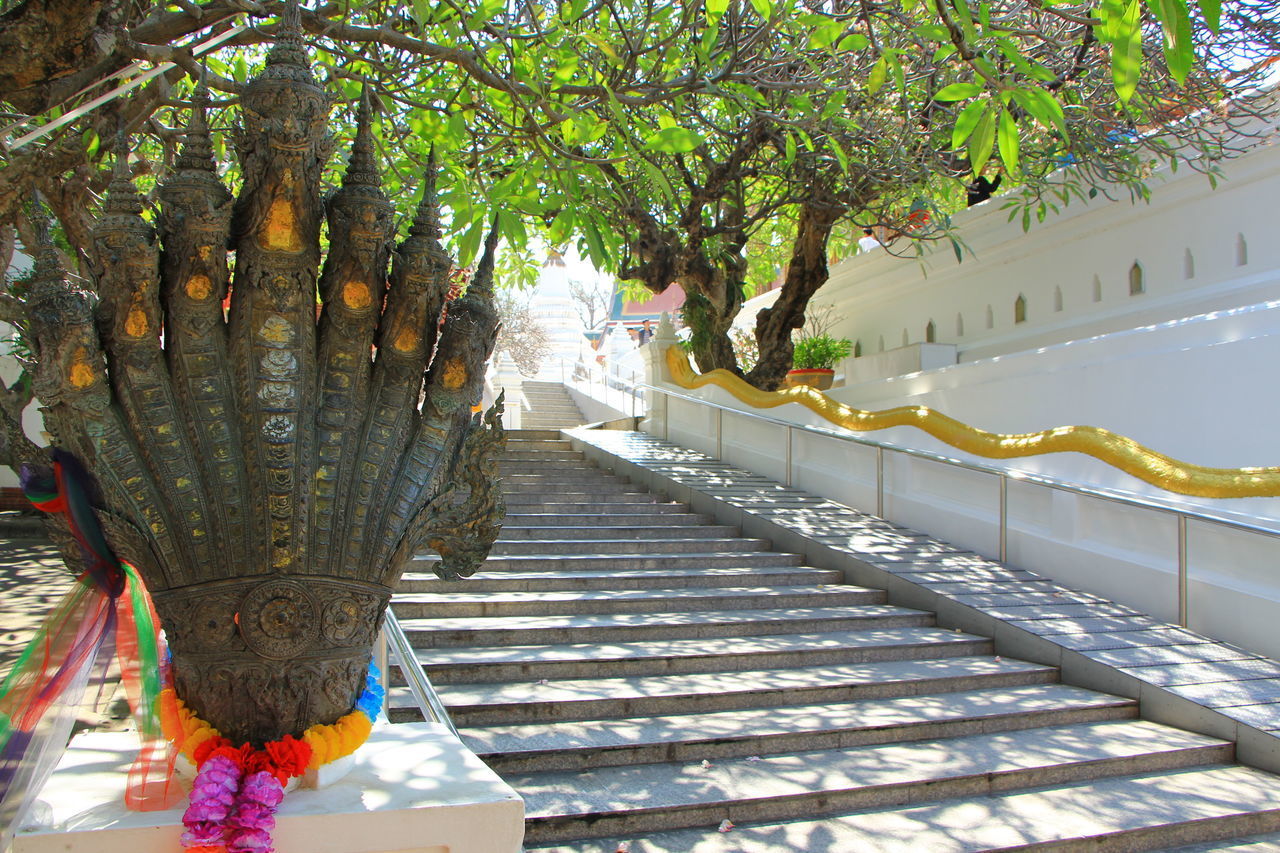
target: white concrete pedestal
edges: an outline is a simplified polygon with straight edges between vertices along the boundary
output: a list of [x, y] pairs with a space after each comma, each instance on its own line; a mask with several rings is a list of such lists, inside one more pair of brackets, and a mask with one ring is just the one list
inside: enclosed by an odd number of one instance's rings
[[[277, 853], [517, 853], [523, 840], [524, 807], [518, 795], [441, 725], [430, 722], [379, 726], [356, 755], [355, 767], [338, 782], [319, 790], [302, 789], [289, 792], [280, 808], [273, 836]], [[133, 733], [92, 734], [76, 736], [39, 798], [30, 823], [17, 832], [12, 853], [179, 853], [185, 797], [177, 807], [163, 812], [131, 812], [123, 806], [123, 793], [128, 770], [138, 749]]]

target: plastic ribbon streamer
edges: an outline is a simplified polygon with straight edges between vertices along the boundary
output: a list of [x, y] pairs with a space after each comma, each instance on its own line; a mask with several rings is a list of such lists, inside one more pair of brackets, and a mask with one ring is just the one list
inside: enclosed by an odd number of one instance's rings
[[126, 694], [136, 717], [142, 748], [129, 777], [125, 803], [132, 809], [153, 810], [171, 807], [182, 793], [172, 782], [172, 758], [160, 730], [157, 711], [162, 679], [163, 644], [155, 611], [135, 568], [116, 559], [107, 543], [92, 507], [93, 481], [83, 467], [69, 452], [53, 449], [53, 470], [23, 466], [21, 480], [25, 495], [42, 511], [65, 514], [71, 534], [80, 547], [85, 569], [66, 596], [51, 611], [0, 686], [0, 823], [7, 835], [16, 830], [17, 818], [34, 798], [61, 755], [95, 662], [108, 662], [112, 640]]

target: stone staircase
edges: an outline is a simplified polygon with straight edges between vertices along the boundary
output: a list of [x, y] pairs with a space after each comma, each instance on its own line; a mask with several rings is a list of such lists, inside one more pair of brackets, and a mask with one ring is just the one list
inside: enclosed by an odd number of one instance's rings
[[[480, 575], [456, 584], [433, 579], [428, 560], [406, 575], [392, 604], [466, 743], [525, 797], [527, 850], [614, 853], [767, 851], [1158, 850], [1280, 851], [1280, 778], [1234, 763], [1232, 743], [1139, 719], [1136, 701], [1060, 684], [1056, 668], [995, 656], [991, 639], [936, 626], [933, 614], [887, 604], [884, 592], [845, 584], [838, 572], [803, 565], [800, 558], [654, 497], [594, 468], [551, 431], [515, 431], [503, 467], [508, 514], [502, 537]], [[417, 718], [406, 696], [393, 690], [392, 719]]]
[[522, 385], [523, 394], [528, 407], [522, 414], [521, 424], [525, 429], [540, 430], [556, 430], [575, 427], [584, 423], [585, 419], [563, 385], [557, 382], [525, 380]]

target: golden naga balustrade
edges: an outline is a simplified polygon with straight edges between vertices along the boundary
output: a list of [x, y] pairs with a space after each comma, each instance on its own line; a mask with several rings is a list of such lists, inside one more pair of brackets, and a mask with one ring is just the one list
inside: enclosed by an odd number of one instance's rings
[[900, 426], [913, 426], [963, 452], [989, 458], [1009, 459], [1061, 452], [1076, 452], [1092, 456], [1130, 475], [1168, 491], [1185, 495], [1211, 498], [1280, 497], [1280, 467], [1210, 468], [1178, 460], [1150, 449], [1125, 436], [1092, 426], [1066, 426], [1024, 434], [998, 434], [976, 428], [924, 406], [906, 406], [878, 411], [859, 410], [838, 402], [813, 388], [799, 387], [772, 392], [759, 390], [725, 369], [698, 375], [681, 349], [673, 346], [666, 349], [666, 363], [674, 384], [689, 390], [711, 385], [722, 388], [750, 407], [768, 409], [791, 403], [800, 404], [838, 427], [861, 432]]

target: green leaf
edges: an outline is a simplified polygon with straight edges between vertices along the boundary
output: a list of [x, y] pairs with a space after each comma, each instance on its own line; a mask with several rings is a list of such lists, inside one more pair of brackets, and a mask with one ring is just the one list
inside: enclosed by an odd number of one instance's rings
[[1112, 42], [1112, 76], [1117, 95], [1126, 105], [1135, 93], [1141, 70], [1141, 0], [1128, 0], [1121, 15], [1112, 15], [1111, 23], [1114, 35]]
[[998, 144], [1001, 159], [1009, 176], [1016, 176], [1019, 170], [1020, 142], [1018, 128], [1015, 120], [1006, 109], [1000, 112], [998, 135]]
[[1170, 72], [1180, 84], [1184, 82], [1194, 61], [1190, 19], [1185, 0], [1149, 0], [1149, 6], [1160, 21], [1162, 26], [1164, 53]]
[[967, 105], [961, 112], [957, 118], [952, 133], [952, 148], [957, 149], [961, 147], [974, 131], [986, 110], [988, 101], [978, 100]]
[[914, 28], [913, 32], [924, 38], [940, 42], [950, 42], [950, 34], [946, 27], [936, 24], [925, 24]]
[[932, 97], [937, 101], [956, 101], [973, 97], [983, 92], [983, 87], [976, 83], [953, 83], [943, 88]]
[[848, 157], [842, 147], [836, 139], [832, 138], [830, 141], [832, 150], [835, 155], [843, 173], [847, 174], [849, 170], [849, 162]]
[[587, 244], [590, 258], [598, 268], [607, 268], [609, 257], [597, 226], [594, 221], [587, 219], [582, 224], [583, 236]]
[[458, 264], [463, 267], [469, 266], [475, 258], [482, 240], [486, 226], [485, 218], [481, 217], [475, 220], [459, 241], [458, 248]]
[[773, 12], [773, 4], [768, 0], [751, 0], [752, 6], [760, 17], [766, 20], [770, 19]]
[[718, 20], [728, 8], [728, 0], [708, 0], [705, 4], [706, 15], [709, 20], [714, 21]]
[[868, 37], [860, 33], [854, 33], [842, 38], [837, 45], [836, 50], [839, 52], [847, 52], [861, 50], [867, 48], [870, 42]]
[[887, 71], [887, 65], [885, 57], [882, 55], [877, 61], [873, 67], [868, 77], [867, 84], [867, 90], [869, 94], [874, 95], [882, 88], [886, 79]]
[[1199, 0], [1199, 7], [1209, 29], [1216, 33], [1219, 31], [1221, 15], [1221, 0]]
[[784, 142], [785, 151], [784, 160], [786, 166], [791, 166], [795, 161], [797, 153], [797, 147], [795, 137], [791, 134], [786, 134]]
[[828, 47], [841, 37], [844, 31], [842, 22], [828, 19], [810, 31], [807, 45], [808, 49], [823, 49]]
[[522, 251], [528, 246], [528, 235], [522, 217], [513, 211], [501, 210], [498, 214], [498, 223], [501, 234], [511, 248], [517, 252]]
[[574, 226], [574, 213], [572, 209], [566, 208], [559, 212], [548, 228], [548, 240], [554, 245], [559, 245], [564, 243], [572, 233]]
[[982, 116], [968, 141], [967, 151], [975, 176], [981, 173], [990, 158], [994, 144], [996, 128], [996, 123], [992, 112], [986, 111]]
[[1064, 136], [1068, 133], [1065, 122], [1065, 116], [1062, 106], [1050, 93], [1037, 88], [1011, 90], [1014, 100], [1029, 114], [1047, 128], [1057, 128]]
[[425, 27], [432, 20], [431, 5], [430, 0], [412, 0], [411, 15], [420, 28]]
[[646, 148], [655, 151], [671, 153], [686, 153], [692, 151], [704, 142], [704, 136], [694, 131], [679, 127], [670, 127], [658, 131], [647, 138], [645, 142]]
[[82, 140], [85, 146], [85, 155], [87, 159], [92, 160], [96, 155], [100, 146], [100, 139], [98, 133], [91, 128], [84, 130], [82, 136]]

